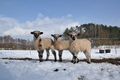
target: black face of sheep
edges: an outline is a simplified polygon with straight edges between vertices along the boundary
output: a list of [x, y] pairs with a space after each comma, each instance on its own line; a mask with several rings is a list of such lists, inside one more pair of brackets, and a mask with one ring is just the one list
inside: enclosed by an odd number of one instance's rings
[[53, 36], [56, 41], [59, 37], [62, 37], [62, 35], [56, 34], [52, 35], [54, 34], [51, 34], [52, 38]]
[[43, 32], [38, 31], [34, 31], [30, 33], [33, 34], [35, 38], [38, 38], [39, 35], [43, 34]]
[[77, 36], [81, 35], [78, 33], [73, 32], [71, 33], [67, 33], [68, 36], [73, 40], [77, 39], [76, 35]]
[[70, 36], [72, 40], [75, 40], [75, 36], [71, 35], [68, 36]]

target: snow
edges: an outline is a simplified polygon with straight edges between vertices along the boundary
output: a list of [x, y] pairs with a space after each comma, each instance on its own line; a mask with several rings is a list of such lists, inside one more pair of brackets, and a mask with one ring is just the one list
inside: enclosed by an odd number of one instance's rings
[[[27, 57], [35, 59], [39, 59], [38, 56], [38, 54], [36, 50], [0, 50], [0, 55], [3, 55], [1, 56], [0, 57], [1, 58], [9, 57], [12, 58], [26, 58]], [[101, 54], [99, 53], [99, 49], [92, 49], [91, 51], [91, 55], [92, 59], [96, 59], [111, 58], [115, 58], [119, 56], [120, 58], [120, 54], [118, 54], [120, 53], [116, 54], [115, 49], [111, 49], [111, 53]], [[72, 59], [72, 55], [68, 50], [64, 50], [63, 53], [63, 59], [71, 60]], [[85, 55], [81, 52], [78, 54], [78, 58], [81, 59], [86, 59]], [[49, 59], [54, 59], [54, 57], [51, 52], [50, 50], [50, 54]], [[44, 55], [43, 58], [46, 59], [46, 51], [44, 51]], [[117, 49], [117, 52], [120, 52], [120, 49]], [[57, 54], [57, 59], [58, 57], [58, 53], [56, 50]]]
[[[31, 58], [38, 59], [38, 55], [36, 50], [0, 50], [0, 76], [0, 80], [120, 80], [120, 65], [115, 65], [108, 63], [94, 63], [88, 64], [85, 62], [80, 62], [76, 64], [73, 64], [69, 61], [58, 62], [50, 61], [39, 62], [38, 60], [13, 60], [1, 59], [2, 58], [10, 57], [11, 58], [24, 58], [28, 57]], [[120, 58], [120, 49], [117, 49], [117, 55], [114, 49], [111, 49], [111, 53], [108, 53], [100, 54], [98, 49], [92, 49], [91, 53], [92, 57], [92, 59], [96, 59], [111, 58]], [[63, 53], [63, 59], [66, 59], [71, 60], [72, 58], [72, 54], [71, 56], [70, 52], [65, 50]], [[81, 52], [80, 52], [78, 56], [80, 60], [81, 59], [86, 59], [85, 55]], [[53, 55], [50, 52], [50, 59], [54, 59]], [[44, 52], [44, 60], [46, 57], [46, 52]], [[58, 59], [58, 56], [57, 57]]]

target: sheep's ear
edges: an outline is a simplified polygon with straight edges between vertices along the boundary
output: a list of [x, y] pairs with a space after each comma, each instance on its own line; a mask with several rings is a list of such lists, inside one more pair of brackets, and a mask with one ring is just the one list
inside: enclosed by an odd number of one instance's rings
[[43, 34], [43, 32], [40, 32], [40, 34]]
[[34, 34], [34, 32], [31, 32], [31, 34]]
[[62, 37], [62, 35], [59, 35], [59, 37]]
[[55, 35], [51, 34], [52, 37], [55, 37], [53, 36]]

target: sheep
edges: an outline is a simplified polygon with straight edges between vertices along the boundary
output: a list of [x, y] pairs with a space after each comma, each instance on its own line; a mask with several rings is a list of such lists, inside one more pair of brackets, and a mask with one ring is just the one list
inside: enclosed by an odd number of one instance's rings
[[75, 63], [79, 62], [79, 59], [77, 57], [78, 53], [81, 51], [84, 53], [87, 59], [87, 63], [90, 63], [91, 61], [91, 42], [89, 40], [85, 39], [77, 39], [77, 37], [75, 36], [80, 35], [74, 32], [71, 33], [68, 33], [69, 37], [69, 42], [70, 48], [69, 49], [73, 56], [73, 60], [72, 58], [73, 63]]
[[63, 50], [68, 50], [69, 48], [69, 40], [67, 41], [62, 41], [58, 38], [62, 37], [62, 35], [56, 34], [52, 35], [54, 34], [51, 34], [52, 37], [54, 37], [54, 46], [57, 51], [58, 49], [59, 55], [59, 61], [62, 62], [62, 54]]
[[34, 31], [30, 33], [34, 35], [34, 45], [38, 53], [40, 63], [41, 62], [44, 60], [42, 59], [44, 50], [46, 50], [47, 54], [46, 60], [48, 60], [49, 54], [50, 56], [49, 50], [50, 48], [54, 56], [55, 61], [54, 59], [55, 63], [57, 61], [56, 58], [56, 54], [53, 42], [53, 40], [49, 38], [41, 38], [40, 35], [44, 33], [42, 32], [38, 31]]

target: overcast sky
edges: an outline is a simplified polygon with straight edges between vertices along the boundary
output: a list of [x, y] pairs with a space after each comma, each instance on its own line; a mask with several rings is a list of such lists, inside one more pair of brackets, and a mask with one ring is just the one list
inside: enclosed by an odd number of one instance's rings
[[41, 36], [44, 37], [49, 37], [51, 38], [50, 34], [62, 34], [63, 32], [66, 28], [70, 28], [72, 26], [78, 26], [82, 24], [88, 23], [103, 24], [109, 26], [109, 25], [113, 26], [117, 26], [120, 27], [120, 0], [0, 0], [0, 36], [9, 35], [10, 35], [15, 38], [31, 39], [33, 38], [31, 34], [30, 33], [31, 31], [38, 30], [42, 31], [45, 33]]

